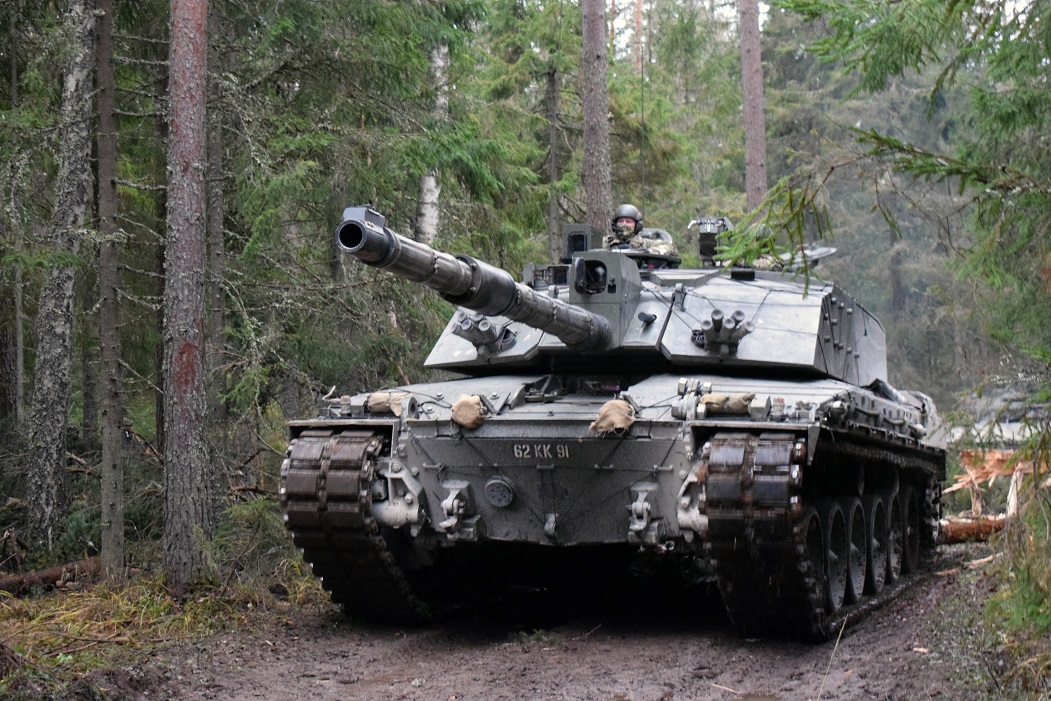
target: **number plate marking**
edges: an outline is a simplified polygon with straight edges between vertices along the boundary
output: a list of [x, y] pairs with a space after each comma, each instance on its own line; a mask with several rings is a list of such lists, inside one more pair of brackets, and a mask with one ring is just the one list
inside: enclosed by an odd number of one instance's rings
[[535, 460], [568, 459], [570, 456], [569, 445], [558, 443], [514, 443], [512, 449], [514, 457], [518, 459]]

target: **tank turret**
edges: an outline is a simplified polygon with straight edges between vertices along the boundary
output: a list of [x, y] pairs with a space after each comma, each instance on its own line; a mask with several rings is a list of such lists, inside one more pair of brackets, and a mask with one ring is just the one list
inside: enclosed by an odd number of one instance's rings
[[581, 355], [598, 356], [612, 364], [647, 362], [650, 369], [699, 368], [775, 369], [782, 374], [832, 377], [863, 386], [886, 378], [885, 336], [881, 324], [847, 293], [832, 284], [814, 285], [808, 290], [784, 273], [741, 268], [651, 269], [639, 266], [636, 257], [618, 250], [577, 250], [566, 263], [527, 266], [520, 284], [505, 271], [467, 255], [452, 256], [396, 234], [384, 226], [384, 216], [366, 207], [351, 207], [335, 231], [338, 247], [365, 263], [435, 289], [448, 300], [463, 308], [452, 320], [427, 359], [426, 366], [476, 373], [491, 371], [493, 367], [533, 367], [581, 362]]

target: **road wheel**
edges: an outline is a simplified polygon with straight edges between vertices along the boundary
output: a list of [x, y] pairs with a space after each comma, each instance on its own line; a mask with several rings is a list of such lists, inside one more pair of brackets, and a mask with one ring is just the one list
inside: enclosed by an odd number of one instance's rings
[[847, 579], [845, 593], [846, 603], [856, 603], [861, 600], [864, 588], [866, 575], [866, 558], [868, 538], [865, 515], [861, 500], [857, 497], [845, 497], [840, 499], [841, 508], [843, 512], [846, 531], [847, 551]]
[[898, 491], [883, 491], [882, 496], [885, 504], [887, 524], [887, 563], [885, 583], [892, 584], [898, 581], [902, 573], [903, 549], [903, 525], [900, 496]]
[[811, 603], [814, 608], [824, 612], [827, 587], [826, 580], [827, 565], [821, 516], [816, 508], [810, 506], [804, 514], [797, 527], [796, 543], [803, 547], [802, 559], [803, 563], [801, 570], [807, 581], [809, 591], [816, 593], [811, 595]]
[[922, 521], [920, 494], [914, 487], [906, 486], [903, 489], [901, 502], [903, 531], [902, 536], [902, 574], [913, 574], [918, 570], [920, 555], [920, 544]]
[[877, 494], [865, 495], [862, 501], [864, 510], [868, 536], [866, 555], [866, 569], [865, 592], [869, 594], [878, 594], [883, 588], [886, 580], [888, 565], [888, 530], [885, 505], [882, 496]]
[[837, 612], [844, 604], [848, 576], [849, 544], [843, 512], [838, 502], [833, 499], [822, 502], [819, 511], [822, 523], [822, 535], [825, 547], [826, 575], [826, 611], [831, 614]]

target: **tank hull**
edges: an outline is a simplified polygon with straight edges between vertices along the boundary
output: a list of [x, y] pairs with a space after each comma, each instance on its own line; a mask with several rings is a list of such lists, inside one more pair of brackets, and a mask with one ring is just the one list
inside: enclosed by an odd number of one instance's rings
[[[819, 639], [880, 595], [886, 583], [919, 566], [919, 550], [934, 543], [945, 452], [914, 437], [915, 409], [836, 379], [782, 380], [715, 375], [618, 377], [537, 375], [479, 377], [394, 388], [385, 395], [395, 400], [380, 408], [366, 395], [342, 399], [326, 418], [292, 422], [282, 498], [293, 537], [335, 598], [353, 615], [400, 620], [426, 619], [434, 591], [458, 590], [468, 600], [477, 568], [441, 569], [444, 563], [482, 552], [565, 552], [617, 560], [638, 552], [699, 563], [716, 578], [733, 622], [744, 633], [780, 632]], [[633, 415], [629, 426], [601, 432], [595, 422], [610, 401], [626, 402]], [[460, 397], [478, 397], [481, 423], [466, 428], [453, 409]], [[485, 579], [514, 584], [514, 557]], [[736, 406], [716, 405], [711, 397], [748, 398]], [[559, 563], [559, 554], [536, 562]]]

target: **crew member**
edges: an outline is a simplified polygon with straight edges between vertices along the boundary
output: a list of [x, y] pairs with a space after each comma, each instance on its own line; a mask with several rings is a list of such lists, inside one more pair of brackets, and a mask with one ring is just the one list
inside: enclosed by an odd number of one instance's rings
[[611, 222], [611, 235], [605, 238], [605, 248], [625, 247], [642, 248], [642, 245], [632, 245], [632, 241], [642, 230], [643, 217], [638, 208], [631, 204], [626, 203], [619, 206], [614, 213]]
[[664, 229], [643, 229], [643, 218], [638, 208], [630, 204], [621, 204], [614, 213], [611, 222], [611, 235], [606, 237], [604, 245], [606, 249], [625, 248], [636, 251], [644, 251], [654, 255], [677, 258], [678, 253], [670, 235]]

